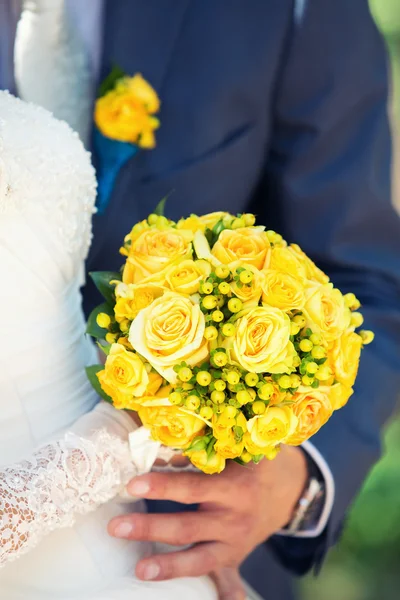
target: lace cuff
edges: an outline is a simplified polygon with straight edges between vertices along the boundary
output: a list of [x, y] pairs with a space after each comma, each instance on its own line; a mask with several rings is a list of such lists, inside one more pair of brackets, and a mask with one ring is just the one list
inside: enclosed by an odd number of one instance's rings
[[88, 440], [70, 432], [61, 440], [43, 446], [28, 459], [4, 469], [0, 470], [0, 566], [17, 558], [31, 549], [46, 535], [55, 529], [72, 526], [76, 517], [94, 510], [99, 506], [113, 498], [136, 473], [136, 469], [132, 462], [128, 443], [103, 429], [94, 433]]
[[55, 440], [41, 447], [27, 459], [0, 470], [0, 567], [26, 553], [36, 546], [41, 539], [56, 529], [73, 526], [77, 516], [93, 511], [119, 494], [124, 498], [125, 486], [132, 477], [150, 471], [157, 456], [164, 465], [153, 470], [175, 471], [193, 469], [192, 465], [187, 466], [173, 465], [172, 458], [178, 453], [151, 440], [149, 432], [143, 428], [138, 428], [128, 415], [100, 402], [93, 411], [81, 417], [61, 440]]

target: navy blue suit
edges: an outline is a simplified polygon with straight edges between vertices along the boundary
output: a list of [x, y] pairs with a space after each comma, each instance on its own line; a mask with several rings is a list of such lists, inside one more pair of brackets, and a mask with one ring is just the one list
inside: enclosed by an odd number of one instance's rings
[[[243, 572], [265, 598], [269, 589], [278, 600], [289, 598], [289, 590], [278, 592], [280, 572], [269, 563], [271, 550], [285, 567], [300, 574], [319, 562], [339, 532], [347, 509], [380, 451], [380, 428], [393, 409], [400, 382], [400, 223], [390, 201], [390, 174], [391, 148], [386, 111], [387, 95], [387, 59], [382, 41], [370, 17], [367, 0], [309, 0], [301, 24], [294, 25], [292, 0], [108, 0], [106, 14], [103, 77], [117, 64], [130, 74], [140, 71], [154, 86], [162, 99], [161, 128], [157, 134], [157, 149], [136, 155], [120, 172], [112, 199], [106, 213], [95, 218], [93, 247], [88, 262], [88, 270], [115, 269], [121, 265], [118, 249], [131, 224], [145, 217], [165, 194], [173, 190], [167, 209], [170, 217], [221, 210], [254, 212], [268, 228], [276, 229], [290, 241], [296, 241], [331, 277], [338, 288], [354, 291], [362, 302], [367, 327], [376, 331], [376, 341], [364, 351], [355, 393], [346, 408], [336, 413], [327, 426], [312, 439], [332, 469], [336, 486], [335, 504], [327, 530], [317, 540], [272, 539], [247, 561]], [[90, 285], [84, 292], [87, 308], [99, 300]]]

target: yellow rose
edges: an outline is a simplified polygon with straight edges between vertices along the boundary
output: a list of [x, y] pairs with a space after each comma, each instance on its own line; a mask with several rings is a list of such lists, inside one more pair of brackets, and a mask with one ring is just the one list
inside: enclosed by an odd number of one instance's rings
[[149, 306], [153, 301], [164, 293], [162, 287], [151, 284], [122, 284], [117, 285], [116, 292], [116, 296], [117, 300], [114, 309], [115, 317], [117, 322], [120, 323], [125, 320], [132, 321], [141, 310]]
[[222, 456], [226, 459], [233, 459], [239, 457], [243, 453], [244, 447], [244, 443], [243, 439], [239, 441], [235, 440], [235, 435], [231, 432], [227, 439], [217, 441], [214, 447], [216, 452], [221, 456]]
[[166, 292], [163, 296], [157, 299], [147, 308], [141, 311], [131, 325], [129, 336], [129, 341], [138, 353], [142, 355], [167, 381], [173, 384], [178, 380], [173, 367], [184, 361], [191, 366], [195, 366], [205, 360], [208, 356], [208, 344], [204, 338], [205, 318], [198, 305], [189, 298], [173, 292]]
[[230, 213], [219, 211], [218, 212], [210, 213], [206, 215], [203, 215], [200, 217], [196, 215], [191, 215], [185, 219], [180, 219], [176, 225], [176, 229], [187, 229], [193, 232], [200, 231], [204, 233], [206, 229], [212, 229], [218, 222]]
[[126, 403], [134, 398], [139, 398], [144, 395], [149, 384], [149, 378], [144, 364], [140, 357], [135, 353], [129, 351], [122, 345], [116, 343], [111, 346], [109, 354], [107, 357], [104, 369], [97, 374], [100, 384], [103, 389], [112, 399], [116, 408], [127, 408]]
[[160, 388], [163, 382], [163, 378], [156, 372], [152, 370], [148, 374], [149, 382], [145, 392], [145, 397], [152, 397], [156, 395]]
[[251, 442], [258, 448], [264, 449], [268, 447], [274, 447], [282, 443], [285, 443], [296, 430], [298, 419], [290, 406], [278, 407], [268, 407], [264, 414], [254, 417], [248, 421], [247, 428], [250, 435]]
[[122, 345], [128, 350], [133, 351], [133, 349], [127, 337], [119, 337], [118, 340], [118, 344]]
[[[151, 377], [154, 373], [149, 373], [150, 382], [148, 387], [146, 390], [145, 394], [136, 405], [135, 410], [139, 411], [140, 408], [171, 407], [171, 404], [169, 397], [173, 390], [172, 386], [168, 384], [162, 385], [156, 392], [158, 382], [155, 378]], [[156, 375], [161, 378], [162, 384], [165, 382], [162, 377], [157, 374]]]
[[205, 227], [198, 216], [193, 214], [187, 218], [183, 218], [178, 221], [176, 227], [179, 230], [190, 230], [193, 234], [198, 231], [205, 232]]
[[257, 456], [262, 455], [266, 457], [267, 459], [272, 460], [275, 458], [279, 451], [279, 445], [275, 446], [270, 446], [260, 447], [253, 443], [250, 432], [246, 432], [243, 439], [245, 448], [252, 456]]
[[321, 387], [317, 389], [301, 387], [293, 396], [292, 399], [294, 403], [291, 408], [298, 419], [298, 425], [296, 430], [290, 438], [285, 442], [290, 445], [299, 445], [310, 438], [313, 435], [327, 422], [332, 415], [333, 409], [330, 399], [330, 387]]
[[207, 474], [216, 474], [221, 472], [224, 470], [226, 462], [224, 457], [216, 452], [211, 452], [209, 453], [205, 450], [199, 450], [199, 451], [184, 453], [190, 460], [195, 467]]
[[[170, 406], [169, 395], [171, 392], [171, 385], [162, 386], [164, 380], [159, 374], [153, 371], [148, 372], [149, 383], [143, 395], [139, 398], [126, 398], [124, 401], [124, 405], [121, 404], [120, 408], [124, 408], [133, 411], [139, 411], [142, 406]], [[151, 367], [147, 363], [146, 367]]]
[[271, 381], [270, 381], [273, 385], [274, 386], [274, 390], [270, 399], [269, 400], [269, 404], [270, 406], [274, 405], [279, 404], [288, 400], [291, 399], [291, 394], [286, 391], [281, 391], [279, 385], [275, 384]]
[[166, 446], [173, 448], [186, 448], [195, 437], [203, 434], [205, 427], [204, 422], [192, 413], [182, 411], [177, 406], [158, 406], [156, 407], [141, 407], [139, 411], [139, 416], [143, 424], [146, 428], [150, 429], [153, 439], [160, 442]]
[[248, 309], [240, 313], [235, 323], [236, 328], [235, 335], [231, 338], [226, 338], [225, 344], [232, 362], [239, 365], [247, 371], [258, 373], [287, 373], [291, 372], [296, 354], [294, 347], [290, 339], [290, 320], [287, 314], [275, 307], [266, 306]]
[[210, 213], [202, 216], [198, 216], [193, 214], [189, 217], [185, 219], [180, 219], [177, 224], [177, 229], [191, 230], [195, 234], [198, 230], [204, 233], [207, 228], [211, 229], [222, 219], [230, 213], [223, 212], [222, 210], [218, 212]]
[[264, 275], [259, 269], [249, 264], [240, 264], [235, 265], [236, 269], [241, 267], [253, 273], [253, 281], [249, 284], [242, 284], [240, 287], [235, 281], [231, 283], [231, 287], [233, 294], [239, 298], [244, 303], [246, 307], [254, 306], [258, 305], [262, 292], [262, 288], [264, 281]]
[[304, 264], [300, 259], [290, 248], [276, 246], [271, 249], [268, 255], [264, 268], [285, 273], [297, 279], [306, 279], [306, 270]]
[[346, 306], [344, 298], [341, 292], [330, 283], [321, 285], [319, 284], [311, 284], [307, 286], [305, 291], [306, 299], [304, 312], [309, 321], [309, 325], [314, 332], [321, 334], [325, 341], [329, 343], [339, 338], [346, 329], [350, 326], [351, 312]]
[[330, 365], [333, 370], [335, 378], [338, 382], [342, 383], [351, 388], [354, 384], [357, 375], [362, 346], [362, 338], [356, 333], [348, 329], [336, 340], [333, 343], [328, 352], [328, 360]]
[[335, 411], [338, 410], [346, 405], [349, 399], [353, 393], [353, 388], [341, 383], [337, 383], [330, 387], [329, 395], [333, 410]]
[[228, 417], [224, 412], [218, 415], [214, 415], [212, 421], [213, 434], [216, 439], [224, 442], [228, 440], [231, 435], [233, 431], [233, 427], [240, 427], [244, 433], [247, 429], [247, 421], [243, 413], [239, 411], [235, 417]]
[[118, 82], [115, 88], [97, 100], [95, 108], [95, 123], [103, 135], [115, 140], [138, 144], [142, 147], [151, 148], [155, 146], [154, 132], [159, 126], [159, 121], [154, 115], [159, 109], [159, 101], [157, 95], [153, 89], [139, 74], [132, 78], [124, 77]]
[[282, 271], [265, 270], [264, 273], [262, 303], [279, 308], [284, 311], [299, 310], [303, 308], [305, 300], [304, 291], [304, 286], [302, 281]]
[[252, 265], [259, 269], [263, 268], [270, 246], [266, 233], [262, 229], [247, 227], [234, 230], [223, 230], [220, 235], [211, 252], [221, 263], [229, 265], [238, 261], [245, 264], [242, 266]]
[[329, 283], [329, 277], [320, 269], [316, 265], [304, 252], [297, 244], [291, 244], [289, 250], [301, 261], [305, 268], [307, 278], [322, 284]]
[[129, 249], [131, 244], [146, 230], [150, 229], [150, 225], [149, 225], [147, 220], [143, 220], [143, 221], [136, 223], [131, 230], [130, 233], [125, 236], [124, 241], [124, 247], [120, 249], [120, 253], [125, 256], [129, 256]]
[[200, 287], [200, 282], [208, 277], [211, 271], [211, 266], [206, 260], [199, 260], [195, 261], [191, 260], [186, 260], [168, 268], [165, 274], [165, 285], [172, 290], [179, 293], [190, 295], [199, 291]]
[[146, 107], [149, 112], [154, 114], [160, 110], [160, 101], [156, 92], [152, 86], [138, 73], [131, 77], [126, 77], [119, 81], [117, 85], [117, 89], [122, 85], [122, 89], [126, 89], [140, 101]]
[[[203, 231], [208, 228], [208, 229], [212, 229], [217, 223], [225, 217], [229, 216], [229, 212], [219, 211], [206, 214], [199, 217], [198, 218], [204, 228]], [[233, 215], [231, 219], [234, 219]]]
[[160, 230], [155, 228], [144, 231], [129, 248], [129, 255], [124, 269], [123, 278], [124, 283], [140, 283], [143, 279], [161, 271], [175, 262], [178, 262], [192, 257], [192, 246], [191, 241], [192, 237], [190, 232], [175, 229], [171, 227]]

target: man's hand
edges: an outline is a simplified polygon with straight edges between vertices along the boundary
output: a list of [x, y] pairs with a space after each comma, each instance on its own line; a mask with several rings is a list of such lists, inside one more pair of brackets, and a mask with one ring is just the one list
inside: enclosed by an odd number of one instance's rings
[[302, 451], [293, 447], [284, 447], [274, 461], [263, 460], [259, 465], [243, 466], [230, 462], [221, 474], [212, 476], [199, 473], [152, 473], [135, 478], [128, 484], [128, 492], [133, 496], [161, 500], [170, 500], [186, 504], [199, 504], [199, 512], [185, 512], [174, 514], [135, 514], [113, 519], [108, 527], [111, 535], [132, 540], [143, 540], [164, 543], [177, 546], [190, 545], [186, 550], [154, 556], [141, 560], [136, 567], [136, 575], [142, 580], [161, 580], [187, 576], [198, 576], [238, 567], [253, 549], [287, 524], [306, 483], [307, 475], [306, 462]]

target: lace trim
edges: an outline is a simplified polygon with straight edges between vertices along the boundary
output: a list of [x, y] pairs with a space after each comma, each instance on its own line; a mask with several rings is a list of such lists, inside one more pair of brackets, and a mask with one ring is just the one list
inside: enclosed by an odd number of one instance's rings
[[31, 458], [0, 471], [0, 566], [19, 557], [34, 547], [46, 535], [57, 528], [73, 526], [77, 516], [93, 511], [99, 506], [116, 496], [130, 478], [136, 474], [136, 470], [131, 460], [128, 444], [102, 430], [98, 432], [90, 439], [84, 439], [72, 433], [67, 433], [63, 440], [48, 444], [39, 449]]

